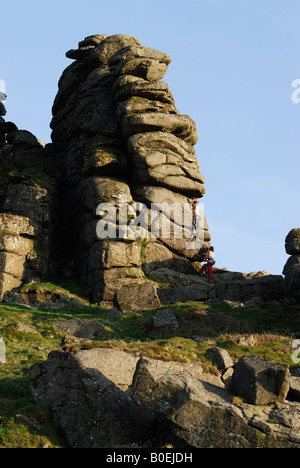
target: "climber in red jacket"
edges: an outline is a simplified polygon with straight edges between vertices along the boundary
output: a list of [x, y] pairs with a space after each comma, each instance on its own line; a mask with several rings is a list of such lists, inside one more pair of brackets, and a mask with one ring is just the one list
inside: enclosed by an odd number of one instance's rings
[[215, 247], [211, 246], [208, 253], [207, 258], [204, 260], [208, 263], [205, 263], [202, 267], [200, 271], [200, 276], [203, 276], [207, 268], [208, 271], [208, 275], [209, 283], [212, 283], [213, 281], [213, 270], [212, 270], [214, 263], [215, 265], [214, 254], [214, 248]]

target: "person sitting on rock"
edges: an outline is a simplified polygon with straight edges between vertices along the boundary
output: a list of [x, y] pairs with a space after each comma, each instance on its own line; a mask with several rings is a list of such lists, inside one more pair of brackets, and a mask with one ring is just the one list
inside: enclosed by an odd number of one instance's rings
[[196, 235], [197, 225], [198, 227], [200, 216], [200, 212], [197, 199], [192, 202], [191, 211], [192, 209], [192, 234], [195, 235]]
[[199, 273], [200, 273], [200, 276], [203, 276], [207, 268], [208, 271], [208, 275], [209, 283], [212, 283], [213, 281], [213, 270], [212, 270], [214, 263], [215, 265], [214, 254], [214, 248], [215, 247], [211, 246], [208, 252], [207, 258], [205, 260], [207, 263], [204, 264], [201, 269]]

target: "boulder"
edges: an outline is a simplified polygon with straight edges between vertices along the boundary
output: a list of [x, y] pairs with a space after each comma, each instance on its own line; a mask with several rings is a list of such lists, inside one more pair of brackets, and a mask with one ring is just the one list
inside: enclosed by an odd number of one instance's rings
[[[234, 447], [247, 441], [247, 445], [254, 442], [255, 432], [244, 423], [241, 412], [230, 403], [230, 396], [219, 379], [201, 374], [196, 378], [185, 374], [179, 370], [170, 372], [167, 366], [159, 365], [148, 359], [142, 359], [138, 364], [133, 383], [133, 399], [137, 404], [158, 414], [170, 423], [170, 430], [194, 447], [202, 448], [217, 447]], [[225, 433], [228, 441], [224, 444]], [[231, 435], [228, 437], [229, 431]]]
[[300, 299], [300, 263], [296, 264], [293, 264], [289, 269], [287, 274], [286, 275], [284, 283], [285, 289], [285, 294], [289, 297], [296, 299], [298, 303]]
[[61, 330], [66, 332], [68, 335], [72, 335], [78, 338], [82, 338], [91, 339], [102, 334], [104, 329], [103, 325], [99, 322], [95, 320], [83, 319], [72, 319], [64, 321], [56, 322], [55, 327]]
[[285, 249], [287, 254], [292, 255], [299, 255], [300, 253], [300, 231], [299, 227], [298, 229], [295, 228], [290, 231], [286, 237], [285, 242]]
[[287, 277], [289, 273], [293, 266], [299, 266], [300, 264], [300, 255], [291, 255], [288, 259], [284, 267], [283, 271], [283, 275]]
[[239, 398], [233, 397], [229, 387], [224, 385], [220, 377], [204, 373], [200, 362], [190, 363], [168, 362], [137, 356], [117, 350], [100, 348], [80, 351], [74, 353], [55, 351], [51, 352], [45, 362], [34, 364], [29, 371], [33, 395], [36, 401], [52, 410], [56, 422], [70, 448], [113, 448], [131, 444], [141, 445], [147, 441], [148, 445], [154, 442], [163, 447], [166, 443], [173, 440], [175, 448], [300, 448], [299, 428], [300, 424], [300, 403], [287, 401], [257, 406], [244, 402]]
[[115, 292], [114, 301], [115, 306], [120, 310], [124, 312], [134, 311], [141, 310], [151, 310], [161, 306], [160, 300], [157, 294], [157, 288], [154, 282], [147, 281], [142, 284], [127, 286]]
[[15, 146], [20, 146], [24, 149], [25, 148], [29, 148], [36, 147], [40, 150], [41, 144], [37, 139], [31, 132], [24, 130], [15, 130], [13, 131], [8, 133], [7, 138], [7, 142], [12, 145]]
[[284, 291], [286, 296], [294, 299], [298, 302], [300, 299], [300, 229], [295, 228], [290, 231], [286, 237], [285, 242], [285, 247], [286, 253], [290, 255], [285, 265], [283, 270], [284, 280]]
[[243, 303], [255, 297], [261, 297], [263, 301], [279, 300], [284, 297], [284, 278], [280, 275], [265, 275], [265, 276], [254, 278], [253, 279], [219, 283], [215, 285], [216, 297], [221, 300], [240, 301]]
[[276, 402], [283, 402], [288, 394], [289, 386], [290, 373], [287, 365], [279, 364], [252, 354], [247, 354], [240, 359], [235, 367], [231, 383], [231, 390], [237, 395], [243, 398], [249, 403], [255, 405], [264, 405]]
[[165, 332], [168, 333], [174, 331], [178, 328], [178, 322], [176, 316], [172, 310], [170, 309], [162, 309], [157, 312], [154, 316], [152, 322], [153, 328], [157, 331]]
[[94, 51], [94, 55], [101, 64], [107, 64], [110, 58], [116, 53], [120, 50], [130, 45], [134, 45], [139, 46], [140, 42], [138, 39], [128, 35], [118, 34], [113, 35], [105, 37], [99, 42]]
[[212, 347], [214, 348], [209, 348], [206, 352], [207, 356], [211, 359], [212, 363], [212, 364], [216, 366], [218, 370], [223, 371], [227, 370], [228, 368], [233, 367], [234, 364], [231, 358], [226, 350], [222, 348], [218, 347]]
[[78, 352], [73, 355], [64, 352], [56, 351], [50, 353], [47, 361], [41, 364], [36, 364], [30, 368], [29, 376], [32, 382], [32, 392], [37, 402], [52, 409], [55, 419], [69, 446], [73, 448], [110, 448], [124, 444], [139, 443], [145, 442], [153, 432], [156, 425], [156, 418], [133, 403], [130, 397], [132, 380], [138, 358], [131, 354], [111, 349], [93, 349]]
[[275, 448], [300, 447], [300, 440], [298, 432], [300, 421], [300, 406], [294, 403], [279, 403], [275, 406], [268, 405], [259, 407], [241, 402], [237, 405], [232, 403], [232, 395], [219, 378], [207, 374], [189, 375], [185, 369], [173, 369], [166, 363], [162, 363], [143, 357], [138, 363], [134, 376], [132, 390], [132, 398], [138, 405], [155, 413], [167, 423], [170, 431], [175, 435], [193, 447], [202, 448]]
[[11, 303], [23, 305], [26, 305], [26, 301], [23, 296], [19, 293], [17, 289], [15, 291], [13, 288], [13, 290], [5, 292], [3, 296], [2, 302]]
[[129, 61], [131, 59], [144, 58], [154, 60], [156, 60], [161, 63], [168, 65], [171, 63], [171, 57], [166, 54], [156, 50], [152, 48], [135, 45], [131, 45], [121, 49], [117, 52], [109, 59], [108, 64], [110, 69], [115, 66], [125, 61]]
[[30, 325], [24, 324], [20, 322], [16, 322], [14, 323], [8, 324], [7, 327], [11, 327], [15, 329], [16, 331], [28, 333], [38, 333], [36, 327]]

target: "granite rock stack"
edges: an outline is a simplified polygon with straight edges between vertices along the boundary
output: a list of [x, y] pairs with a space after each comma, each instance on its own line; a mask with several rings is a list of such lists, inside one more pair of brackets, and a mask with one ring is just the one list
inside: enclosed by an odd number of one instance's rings
[[54, 170], [52, 157], [49, 150], [49, 145], [42, 144], [31, 132], [24, 130], [19, 130], [14, 123], [5, 121], [4, 117], [6, 113], [4, 105], [0, 102], [0, 165], [1, 169], [0, 178], [0, 301], [3, 297], [4, 293], [20, 286], [24, 282], [28, 282], [52, 275], [56, 266], [55, 246], [57, 242], [58, 183], [58, 172]]
[[196, 124], [190, 116], [180, 113], [167, 83], [163, 80], [171, 60], [169, 55], [149, 47], [144, 47], [137, 38], [127, 35], [90, 35], [65, 54], [73, 61], [61, 74], [52, 109], [52, 143], [44, 144], [29, 131], [19, 129], [14, 123], [5, 120], [6, 110], [0, 99], [0, 301], [5, 293], [18, 288], [24, 283], [35, 282], [57, 276], [80, 279], [91, 287], [90, 301], [110, 308], [114, 306], [123, 311], [155, 309], [159, 306], [188, 301], [203, 301], [214, 298], [247, 301], [256, 296], [263, 300], [287, 298], [300, 300], [300, 229], [292, 229], [286, 239], [286, 252], [290, 256], [283, 270], [284, 277], [264, 274], [260, 279], [215, 268], [213, 285], [199, 275], [199, 264], [205, 257], [210, 246], [211, 238], [203, 210], [199, 212], [200, 222], [195, 238], [192, 228], [191, 202], [205, 195], [205, 180], [201, 174], [195, 150], [198, 139]]
[[[61, 209], [62, 242], [66, 263], [73, 262], [75, 270], [83, 280], [93, 287], [93, 300], [111, 304], [116, 302], [116, 293], [125, 288], [132, 288], [136, 298], [151, 287], [151, 272], [164, 266], [179, 271], [193, 271], [192, 261], [199, 252], [199, 248], [187, 248], [187, 242], [191, 241], [191, 234], [183, 229], [184, 215], [193, 198], [201, 198], [205, 193], [204, 178], [200, 173], [194, 147], [198, 138], [195, 122], [190, 117], [179, 112], [166, 82], [162, 80], [172, 59], [166, 54], [141, 45], [138, 39], [125, 35], [94, 35], [83, 39], [76, 50], [66, 52], [67, 57], [74, 60], [64, 71], [58, 84], [59, 88], [53, 106], [52, 130], [53, 152], [64, 173]], [[171, 220], [169, 224], [170, 234], [166, 236], [162, 231], [163, 222], [159, 223], [156, 234], [150, 234], [153, 220], [149, 209], [157, 207], [157, 216]], [[206, 220], [203, 226], [201, 252], [205, 252], [211, 243]], [[101, 219], [110, 233], [107, 237], [99, 235], [99, 223]], [[105, 212], [105, 206], [112, 210], [112, 214]], [[178, 230], [182, 230], [182, 236], [178, 235]], [[155, 300], [153, 306], [158, 307]]]

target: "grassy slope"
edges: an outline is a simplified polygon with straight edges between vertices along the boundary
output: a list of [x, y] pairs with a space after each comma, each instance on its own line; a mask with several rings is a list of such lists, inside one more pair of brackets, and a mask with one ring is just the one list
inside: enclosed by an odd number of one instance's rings
[[[300, 337], [300, 306], [289, 306], [277, 303], [234, 309], [225, 303], [207, 305], [200, 303], [176, 304], [167, 308], [173, 308], [180, 326], [174, 333], [167, 335], [159, 334], [152, 329], [152, 317], [156, 311], [148, 311], [140, 313], [128, 313], [120, 317], [113, 317], [106, 310], [86, 302], [86, 306], [82, 308], [68, 305], [62, 310], [40, 310], [17, 305], [0, 303], [0, 336], [4, 338], [6, 345], [6, 364], [0, 365], [0, 447], [13, 448], [27, 448], [45, 446], [57, 448], [65, 446], [58, 436], [50, 411], [36, 404], [31, 396], [28, 369], [33, 363], [44, 361], [51, 350], [60, 348], [60, 342], [63, 335], [54, 325], [57, 321], [75, 318], [85, 318], [99, 320], [105, 327], [105, 333], [92, 346], [111, 347], [165, 360], [176, 360], [184, 362], [200, 361], [206, 371], [215, 371], [205, 354], [208, 348], [216, 345], [227, 349], [234, 360], [249, 352], [287, 364], [293, 369], [291, 344], [294, 339]], [[20, 332], [8, 324], [19, 322], [35, 326], [38, 333]], [[255, 347], [239, 345], [240, 336], [254, 334], [257, 342]], [[39, 429], [30, 428], [17, 415], [19, 414], [32, 417], [41, 424]], [[47, 288], [58, 289], [63, 288], [73, 292], [74, 285], [62, 284], [58, 286], [48, 283]], [[76, 287], [78, 295], [84, 295], [85, 291]], [[88, 348], [91, 344], [81, 345]]]

